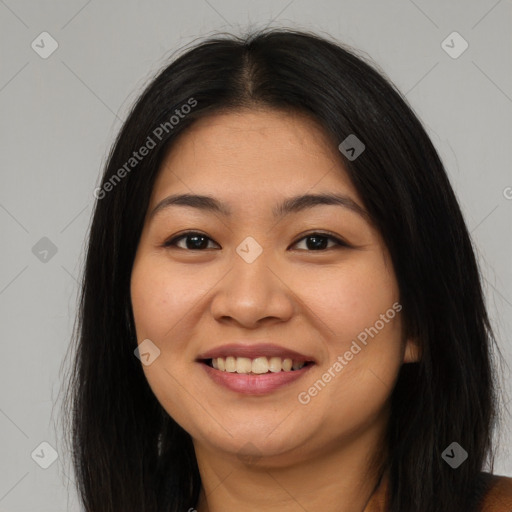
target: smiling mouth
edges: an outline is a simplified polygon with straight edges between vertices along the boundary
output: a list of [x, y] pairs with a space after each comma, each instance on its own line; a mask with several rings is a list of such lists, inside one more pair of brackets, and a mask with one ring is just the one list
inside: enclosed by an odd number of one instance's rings
[[307, 366], [314, 365], [313, 361], [296, 361], [290, 358], [272, 357], [267, 357], [263, 356], [254, 358], [228, 356], [202, 360], [201, 362], [212, 368], [221, 372], [242, 374], [249, 375], [261, 375], [270, 373], [291, 372], [297, 371]]

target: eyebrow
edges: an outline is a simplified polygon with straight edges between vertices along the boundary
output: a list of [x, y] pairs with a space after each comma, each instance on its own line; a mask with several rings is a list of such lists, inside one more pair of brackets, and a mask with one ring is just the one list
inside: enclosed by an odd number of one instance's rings
[[[292, 197], [286, 199], [281, 203], [274, 207], [272, 211], [275, 218], [279, 219], [289, 214], [303, 211], [321, 205], [332, 205], [344, 207], [369, 221], [369, 216], [367, 212], [353, 200], [348, 196], [331, 193], [320, 193], [316, 194], [306, 194]], [[195, 208], [204, 211], [216, 213], [228, 217], [232, 215], [231, 209], [226, 205], [211, 196], [185, 193], [187, 194], [183, 194], [171, 195], [165, 198], [157, 204], [150, 214], [150, 219], [154, 218], [158, 213], [167, 208], [173, 206], [178, 206]]]

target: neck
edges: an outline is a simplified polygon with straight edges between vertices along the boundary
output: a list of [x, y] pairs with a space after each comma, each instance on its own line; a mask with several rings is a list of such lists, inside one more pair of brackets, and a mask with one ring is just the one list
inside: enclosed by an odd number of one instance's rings
[[363, 512], [371, 498], [382, 474], [382, 463], [384, 459], [382, 430], [374, 429], [366, 432], [355, 440], [339, 440], [331, 446], [325, 447], [321, 453], [307, 456], [302, 448], [297, 459], [288, 455], [286, 463], [283, 458], [263, 458], [252, 464], [244, 463], [235, 456], [214, 452], [199, 443], [194, 443], [203, 486], [196, 512], [254, 512], [264, 510], [268, 512], [302, 512], [306, 510], [321, 510], [325, 512]]

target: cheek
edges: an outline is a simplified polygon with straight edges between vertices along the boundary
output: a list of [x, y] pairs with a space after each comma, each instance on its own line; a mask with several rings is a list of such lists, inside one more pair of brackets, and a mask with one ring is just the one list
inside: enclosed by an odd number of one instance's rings
[[[330, 352], [335, 344], [337, 349], [342, 350], [351, 340], [356, 338], [359, 333], [372, 326], [379, 320], [379, 327], [381, 315], [386, 313], [399, 299], [398, 287], [393, 272], [376, 253], [371, 253], [362, 258], [354, 258], [353, 262], [336, 267], [327, 268], [325, 273], [311, 273], [309, 278], [301, 273], [301, 285], [299, 289], [303, 299], [322, 322], [322, 330], [326, 332], [327, 338], [330, 342]], [[382, 332], [396, 330], [397, 321], [387, 323]]]
[[316, 283], [309, 298], [312, 309], [321, 319], [324, 325], [327, 358], [323, 365], [323, 374], [305, 390], [312, 397], [312, 405], [327, 423], [334, 425], [343, 424], [348, 430], [360, 428], [363, 423], [370, 422], [382, 412], [382, 408], [391, 393], [402, 362], [401, 319], [398, 287], [392, 269], [376, 254], [369, 254], [367, 258], [362, 258], [350, 265], [344, 265]]
[[146, 338], [164, 341], [168, 332], [193, 309], [193, 305], [204, 292], [193, 275], [181, 273], [171, 269], [160, 261], [148, 257], [142, 258], [134, 264], [131, 280], [131, 300], [137, 331], [137, 336], [139, 341]]
[[151, 365], [142, 365], [142, 369], [155, 396], [166, 411], [181, 425], [188, 430], [193, 429], [190, 419], [190, 410], [193, 414], [200, 415], [198, 402], [192, 397], [201, 396], [201, 390], [197, 390], [187, 379], [188, 375], [183, 361], [191, 357], [188, 337], [197, 323], [192, 307], [207, 291], [197, 281], [197, 276], [180, 272], [173, 268], [172, 273], [167, 262], [158, 261], [150, 255], [145, 255], [136, 260], [133, 267], [131, 279], [131, 298], [138, 343], [148, 338], [159, 348], [160, 353]]
[[182, 350], [179, 333], [182, 324], [187, 324], [187, 315], [193, 310], [193, 306], [199, 299], [204, 292], [194, 277], [176, 271], [176, 269], [171, 273], [170, 268], [153, 258], [149, 256], [142, 258], [134, 264], [131, 280], [131, 298], [138, 343], [149, 337], [162, 351], [161, 355], [165, 357], [167, 350], [164, 350], [171, 339], [173, 343], [173, 352]]

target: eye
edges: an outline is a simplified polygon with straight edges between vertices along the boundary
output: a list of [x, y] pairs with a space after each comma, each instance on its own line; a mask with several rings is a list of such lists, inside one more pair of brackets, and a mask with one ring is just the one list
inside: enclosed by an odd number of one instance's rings
[[[182, 249], [189, 250], [201, 250], [207, 248], [208, 240], [212, 241], [209, 237], [199, 232], [189, 231], [171, 239], [167, 241], [163, 244], [164, 247], [168, 247], [175, 246]], [[185, 239], [185, 247], [179, 246], [178, 243]]]
[[343, 247], [351, 247], [347, 243], [335, 236], [330, 234], [324, 233], [315, 232], [307, 235], [303, 237], [292, 245], [297, 245], [299, 242], [306, 241], [306, 249], [314, 251], [321, 251], [333, 248], [333, 246], [327, 247], [328, 242], [330, 241], [334, 242], [334, 246]]
[[[199, 251], [208, 248], [208, 241], [214, 242], [213, 240], [200, 232], [190, 231], [182, 234], [167, 241], [162, 245], [165, 247], [176, 247], [187, 250]], [[334, 242], [334, 247], [350, 247], [350, 245], [333, 235], [325, 233], [314, 232], [307, 235], [297, 241], [292, 245], [296, 245], [304, 240], [306, 241], [306, 249], [310, 251], [322, 251], [333, 248], [333, 246], [327, 247], [329, 241]], [[185, 241], [185, 246], [178, 245], [183, 241]]]

